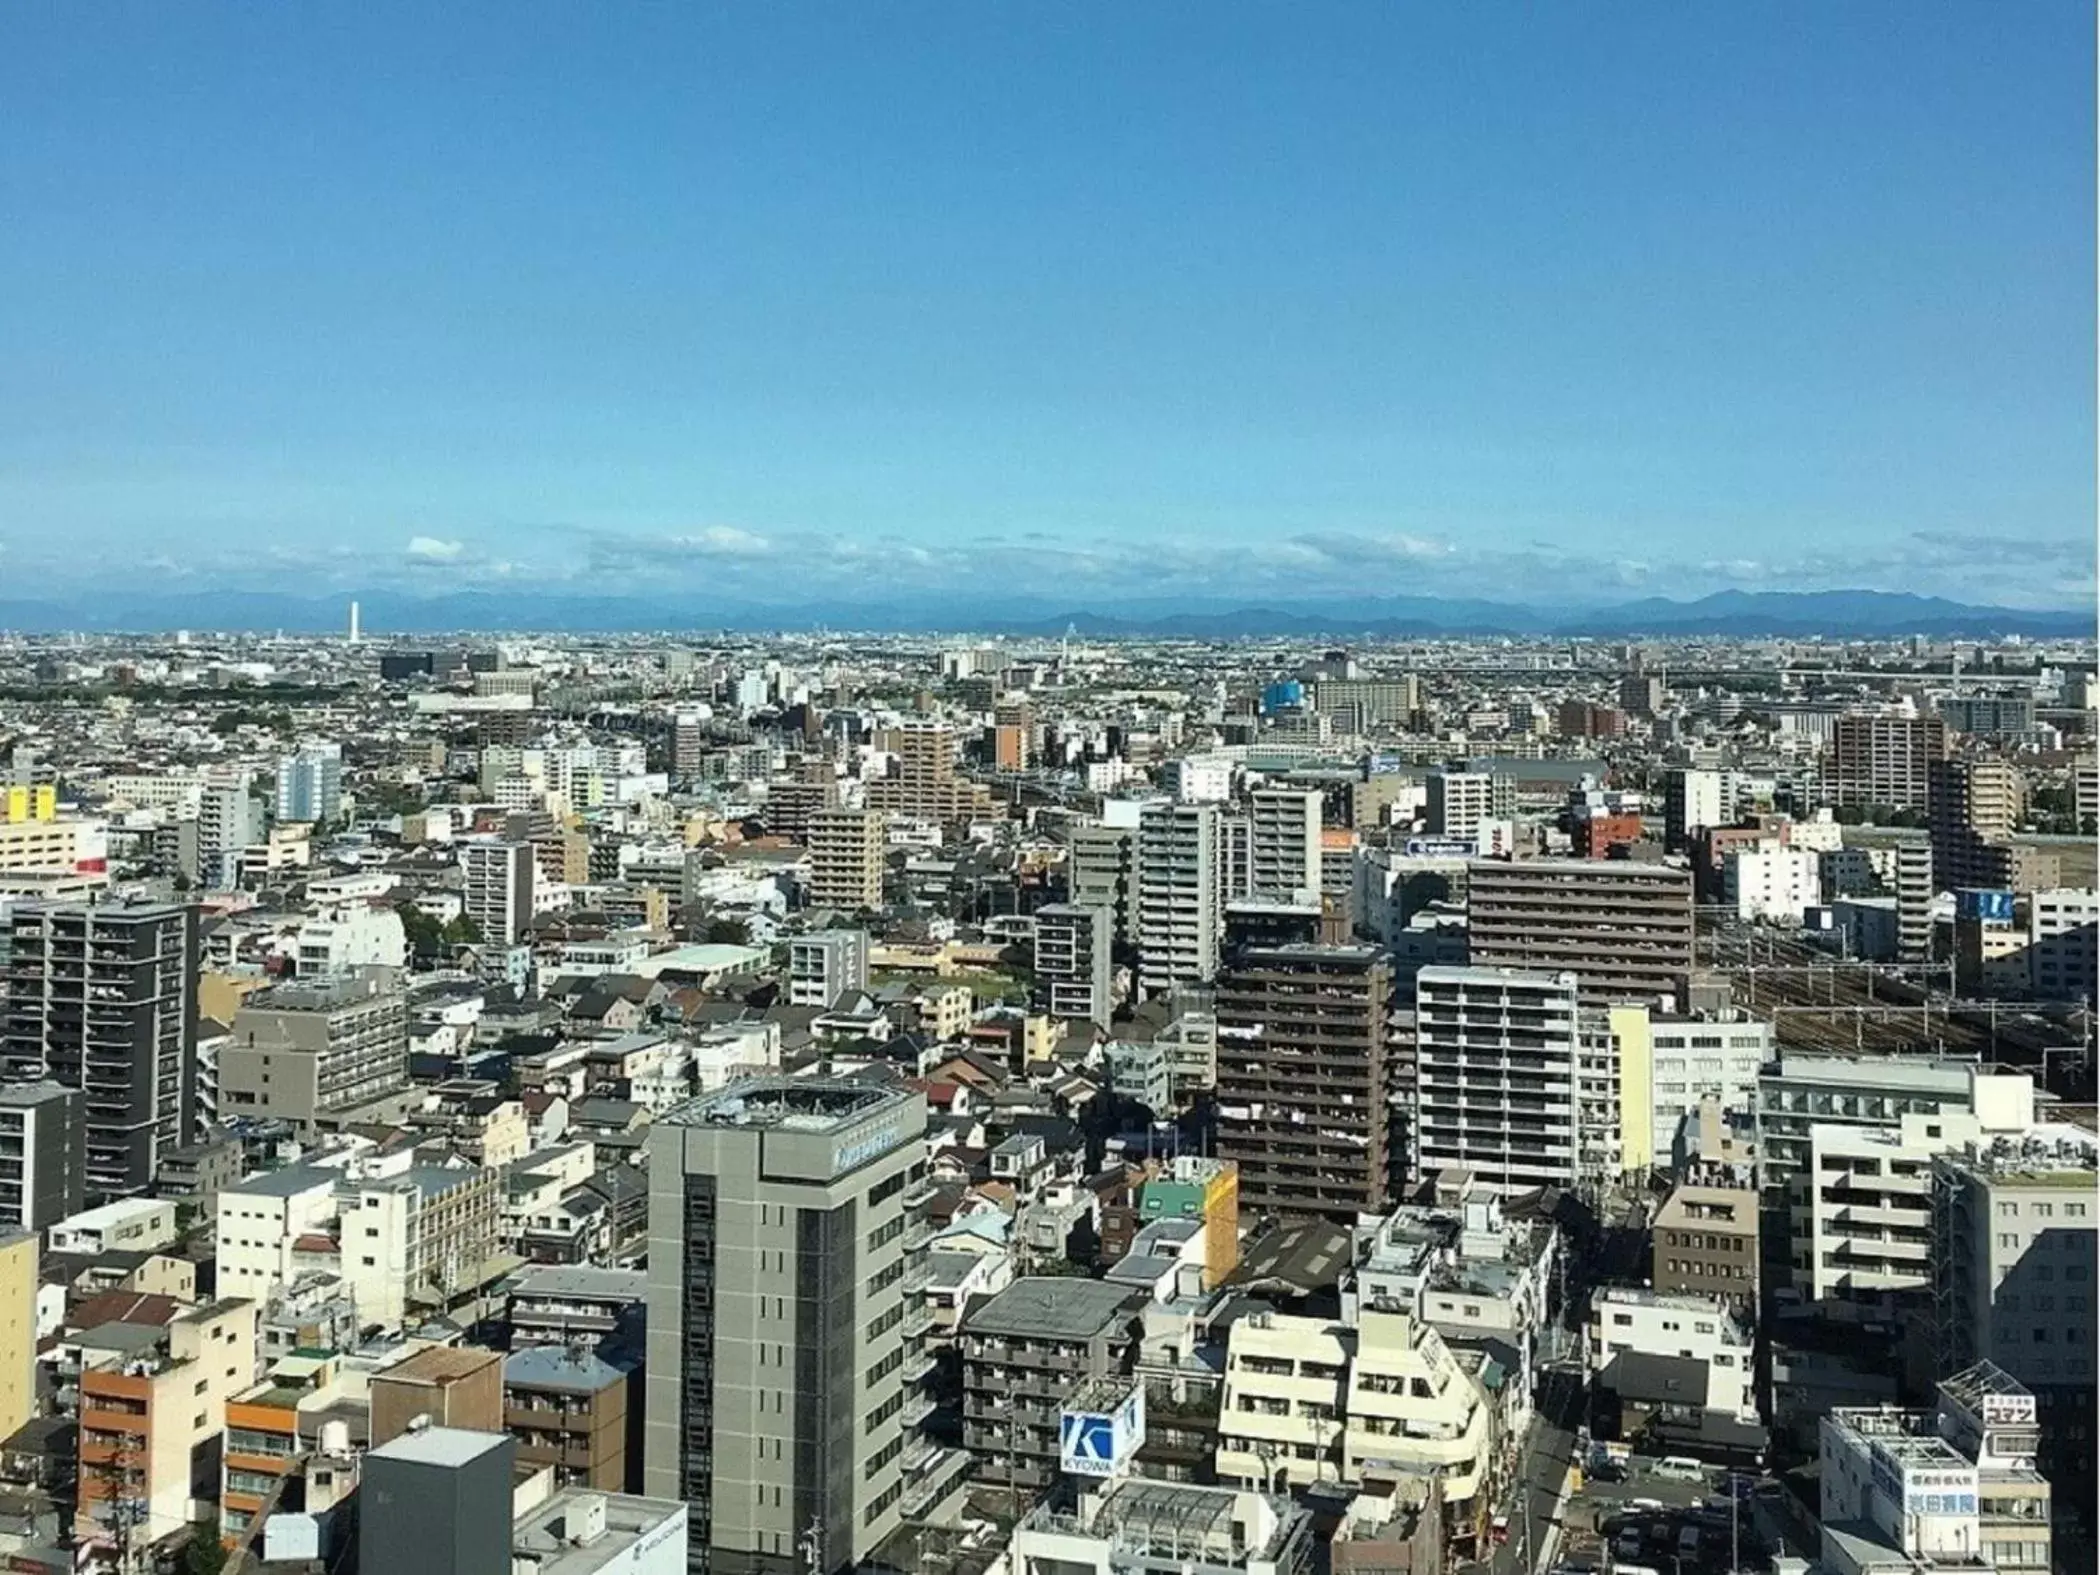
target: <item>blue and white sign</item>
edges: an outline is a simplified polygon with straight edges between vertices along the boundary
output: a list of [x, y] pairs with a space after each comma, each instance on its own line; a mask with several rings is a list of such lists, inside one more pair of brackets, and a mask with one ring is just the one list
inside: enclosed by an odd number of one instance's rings
[[1060, 1432], [1060, 1465], [1065, 1474], [1106, 1479], [1124, 1474], [1142, 1442], [1145, 1430], [1142, 1386], [1137, 1386], [1113, 1409], [1073, 1409], [1062, 1412]]
[[2011, 890], [1964, 888], [1956, 892], [1958, 918], [1981, 920], [1985, 922], [2011, 922], [2014, 917], [2014, 894]]

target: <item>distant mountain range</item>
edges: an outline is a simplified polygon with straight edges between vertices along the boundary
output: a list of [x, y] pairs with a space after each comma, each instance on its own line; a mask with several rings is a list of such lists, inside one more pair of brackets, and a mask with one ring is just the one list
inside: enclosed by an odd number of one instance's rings
[[322, 633], [346, 629], [348, 603], [359, 601], [364, 631], [371, 637], [448, 632], [810, 631], [959, 632], [1055, 638], [1069, 627], [1094, 638], [1154, 636], [1199, 639], [1358, 637], [1394, 639], [1454, 636], [1687, 637], [2091, 637], [2096, 630], [2093, 609], [2019, 610], [1880, 591], [1761, 592], [1725, 591], [1687, 602], [1656, 598], [1604, 606], [1528, 606], [1479, 600], [1402, 596], [1317, 605], [1232, 606], [1162, 598], [1095, 610], [1007, 600], [1000, 619], [987, 620], [984, 599], [897, 605], [710, 606], [699, 597], [579, 595], [554, 589], [472, 590], [422, 597], [378, 590], [317, 597], [244, 590], [0, 598], [0, 633], [220, 631]]

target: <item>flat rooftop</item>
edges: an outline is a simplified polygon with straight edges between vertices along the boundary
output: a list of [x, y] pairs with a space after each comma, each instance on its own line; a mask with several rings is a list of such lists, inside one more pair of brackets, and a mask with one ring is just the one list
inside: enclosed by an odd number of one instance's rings
[[308, 1165], [299, 1165], [273, 1171], [260, 1172], [219, 1188], [221, 1196], [236, 1195], [286, 1197], [323, 1187], [333, 1187], [344, 1179], [343, 1171]]
[[1133, 1314], [1143, 1294], [1130, 1287], [1070, 1277], [1034, 1276], [1023, 1278], [967, 1315], [963, 1325], [965, 1333], [985, 1336], [1079, 1341], [1092, 1338]]
[[502, 1447], [510, 1438], [509, 1434], [432, 1426], [421, 1430], [407, 1432], [368, 1453], [368, 1460], [401, 1462], [455, 1468], [471, 1462], [491, 1450]]
[[661, 1123], [682, 1126], [723, 1126], [822, 1133], [853, 1123], [887, 1108], [903, 1109], [910, 1097], [899, 1090], [840, 1080], [788, 1078], [758, 1078], [735, 1082], [716, 1092], [684, 1102], [658, 1118]]
[[[543, 1575], [587, 1575], [610, 1566], [626, 1567], [641, 1561], [643, 1543], [662, 1535], [675, 1535], [688, 1513], [684, 1502], [568, 1487], [560, 1491], [515, 1521], [512, 1533], [513, 1567]], [[602, 1504], [602, 1529], [580, 1536], [587, 1510], [594, 1511]]]

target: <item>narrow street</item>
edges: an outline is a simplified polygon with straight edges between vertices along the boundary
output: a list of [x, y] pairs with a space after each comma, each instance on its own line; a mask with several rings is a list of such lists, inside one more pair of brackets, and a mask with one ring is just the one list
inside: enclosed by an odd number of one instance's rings
[[1489, 1570], [1494, 1575], [1531, 1575], [1545, 1546], [1574, 1446], [1575, 1431], [1581, 1415], [1582, 1387], [1577, 1373], [1555, 1369], [1544, 1376], [1541, 1402], [1517, 1470], [1517, 1478], [1497, 1511], [1509, 1517], [1509, 1541], [1495, 1550], [1491, 1563], [1467, 1566], [1474, 1571]]

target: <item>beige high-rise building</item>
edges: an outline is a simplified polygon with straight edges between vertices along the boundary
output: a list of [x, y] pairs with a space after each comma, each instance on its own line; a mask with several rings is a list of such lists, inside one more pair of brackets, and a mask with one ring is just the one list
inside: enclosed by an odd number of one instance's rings
[[27, 1232], [0, 1239], [0, 1437], [9, 1437], [32, 1418], [36, 1404], [35, 1372], [37, 1345], [38, 1235]]
[[1866, 805], [1923, 810], [1929, 806], [1931, 762], [1946, 757], [1947, 726], [1940, 718], [1858, 713], [1839, 716], [1833, 723], [1828, 778], [1836, 805]]
[[882, 907], [885, 840], [884, 815], [872, 809], [833, 808], [817, 812], [809, 817], [810, 899], [812, 906], [855, 911]]
[[2014, 852], [2009, 840], [2018, 825], [2025, 803], [2025, 782], [2017, 768], [2002, 759], [1936, 759], [1929, 764], [1929, 823], [1936, 879], [1946, 888], [1967, 887], [2012, 888]]

